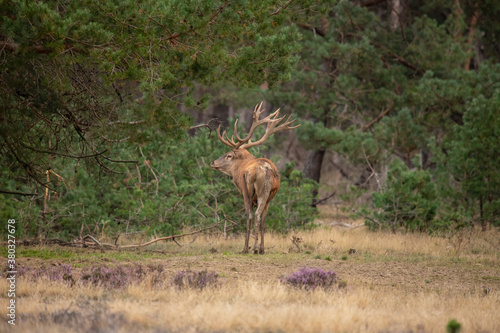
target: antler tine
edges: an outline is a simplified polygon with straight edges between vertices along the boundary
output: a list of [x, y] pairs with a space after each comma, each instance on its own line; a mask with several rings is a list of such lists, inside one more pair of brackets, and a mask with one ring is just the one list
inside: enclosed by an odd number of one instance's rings
[[[237, 130], [238, 118], [234, 124], [234, 136], [230, 139], [229, 139], [225, 130], [221, 136], [220, 133], [220, 125], [217, 131], [218, 138], [221, 142], [235, 150], [240, 148], [245, 149], [262, 144], [271, 135], [277, 132], [294, 129], [301, 125], [294, 126], [290, 126], [296, 119], [290, 121], [291, 115], [282, 123], [286, 116], [279, 117], [280, 110], [279, 108], [274, 112], [262, 119], [259, 119], [264, 110], [262, 109], [263, 102], [255, 106], [253, 113], [253, 121], [250, 129], [248, 133], [243, 139], [238, 136]], [[256, 128], [265, 123], [267, 124], [265, 133], [263, 137], [257, 141], [252, 142], [251, 139]], [[233, 138], [237, 138], [235, 143]]]
[[234, 124], [234, 130], [233, 132], [235, 136], [237, 141], [240, 142], [241, 142], [241, 140], [238, 135], [237, 132], [237, 124], [239, 119], [236, 119], [235, 123]]
[[[287, 126], [286, 127], [284, 130], [294, 129], [300, 126], [300, 124], [295, 126], [290, 126], [292, 127], [288, 126], [292, 124], [298, 119], [293, 119], [291, 122], [290, 119], [292, 116], [293, 115], [289, 115], [286, 121], [278, 126], [277, 128], [283, 127]], [[280, 118], [283, 119], [284, 117]]]
[[[266, 141], [270, 135], [282, 131], [294, 129], [300, 126], [300, 124], [295, 126], [289, 126], [296, 121], [296, 119], [290, 120], [292, 115], [289, 115], [285, 122], [281, 123], [286, 116], [280, 117], [279, 116], [280, 109], [277, 109], [276, 111], [267, 117], [261, 120], [258, 125], [263, 123], [267, 123], [266, 130], [264, 136], [260, 139], [254, 142], [247, 141], [247, 143], [240, 145], [239, 148], [246, 149], [259, 145]], [[252, 127], [253, 129], [253, 123]]]
[[253, 114], [253, 117], [254, 121], [258, 121], [263, 111], [262, 109], [263, 101], [261, 101], [261, 103], [255, 106]]
[[274, 117], [280, 116], [279, 115], [281, 109], [279, 108], [269, 116]]
[[261, 103], [255, 106], [253, 113], [253, 121], [250, 129], [247, 135], [243, 139], [238, 136], [237, 131], [237, 121], [235, 122], [234, 133], [235, 136], [237, 141], [235, 149], [237, 149], [243, 145], [250, 142], [250, 140], [256, 128], [262, 124], [268, 122], [270, 122], [270, 117], [273, 115], [271, 115], [260, 120], [259, 121], [260, 116], [264, 110], [262, 109], [263, 101]]
[[229, 140], [225, 129], [222, 135], [220, 134], [221, 126], [220, 124], [217, 130], [217, 134], [218, 138], [221, 142], [227, 146], [228, 146], [233, 149], [237, 149], [236, 145], [238, 145], [232, 141], [234, 140]]

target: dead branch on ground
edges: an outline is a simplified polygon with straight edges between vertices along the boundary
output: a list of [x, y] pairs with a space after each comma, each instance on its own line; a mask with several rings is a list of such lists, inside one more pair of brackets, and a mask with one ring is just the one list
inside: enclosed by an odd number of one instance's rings
[[210, 226], [187, 233], [162, 237], [156, 237], [155, 239], [142, 243], [136, 244], [120, 245], [115, 242], [115, 244], [105, 243], [101, 242], [89, 234], [71, 241], [66, 241], [58, 239], [27, 240], [20, 240], [19, 244], [27, 246], [34, 245], [48, 245], [57, 244], [61, 246], [84, 247], [92, 247], [112, 249], [140, 248], [165, 240], [171, 240], [181, 247], [193, 243], [197, 237], [194, 238], [191, 242], [182, 245], [178, 243], [176, 239], [191, 235], [195, 235], [207, 230], [215, 228], [225, 221], [225, 219], [223, 219], [218, 222]]

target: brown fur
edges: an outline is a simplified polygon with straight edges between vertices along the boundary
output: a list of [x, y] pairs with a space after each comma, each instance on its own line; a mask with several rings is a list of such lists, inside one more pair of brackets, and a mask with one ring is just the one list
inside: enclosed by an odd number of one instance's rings
[[[269, 160], [265, 158], [257, 158], [246, 150], [241, 148], [230, 151], [210, 164], [211, 168], [222, 172], [232, 177], [235, 185], [241, 194], [243, 194], [247, 216], [247, 228], [245, 242], [244, 253], [248, 253], [249, 247], [250, 230], [254, 221], [255, 223], [255, 241], [253, 249], [254, 253], [264, 254], [264, 242], [265, 220], [268, 210], [270, 201], [273, 199], [279, 189], [280, 183], [280, 178], [279, 173], [275, 165]], [[261, 235], [261, 242], [258, 250], [257, 247], [259, 230]], [[257, 207], [255, 214], [255, 218], [253, 215], [253, 207]]]

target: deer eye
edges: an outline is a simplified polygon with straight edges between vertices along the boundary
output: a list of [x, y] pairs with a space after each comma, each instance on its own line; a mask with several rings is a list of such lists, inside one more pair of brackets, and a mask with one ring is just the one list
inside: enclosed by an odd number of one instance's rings
[[226, 159], [231, 159], [233, 156], [229, 154], [227, 154], [226, 157]]

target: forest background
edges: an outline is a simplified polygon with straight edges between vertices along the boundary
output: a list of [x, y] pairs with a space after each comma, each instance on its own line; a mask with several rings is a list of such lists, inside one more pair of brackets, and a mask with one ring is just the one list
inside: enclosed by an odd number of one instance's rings
[[9, 218], [17, 219], [17, 233], [25, 237], [72, 238], [84, 233], [97, 235], [127, 233], [174, 234], [185, 228], [200, 228], [225, 219], [227, 232], [239, 231], [243, 224], [242, 199], [228, 178], [210, 169], [208, 164], [226, 151], [213, 132], [220, 122], [226, 127], [237, 114], [246, 119], [254, 105], [265, 99], [267, 112], [280, 107], [283, 113], [294, 115], [302, 125], [290, 135], [277, 135], [252, 153], [271, 158], [281, 169], [282, 186], [270, 207], [267, 228], [280, 231], [313, 226], [318, 204], [337, 204], [349, 214], [361, 216], [370, 229], [440, 233], [476, 225], [485, 230], [500, 225], [500, 2], [447, 0], [418, 1], [396, 0], [332, 1], [291, 0], [287, 1], [84, 1], [2, 1], [0, 29], [0, 224], [3, 229]]

